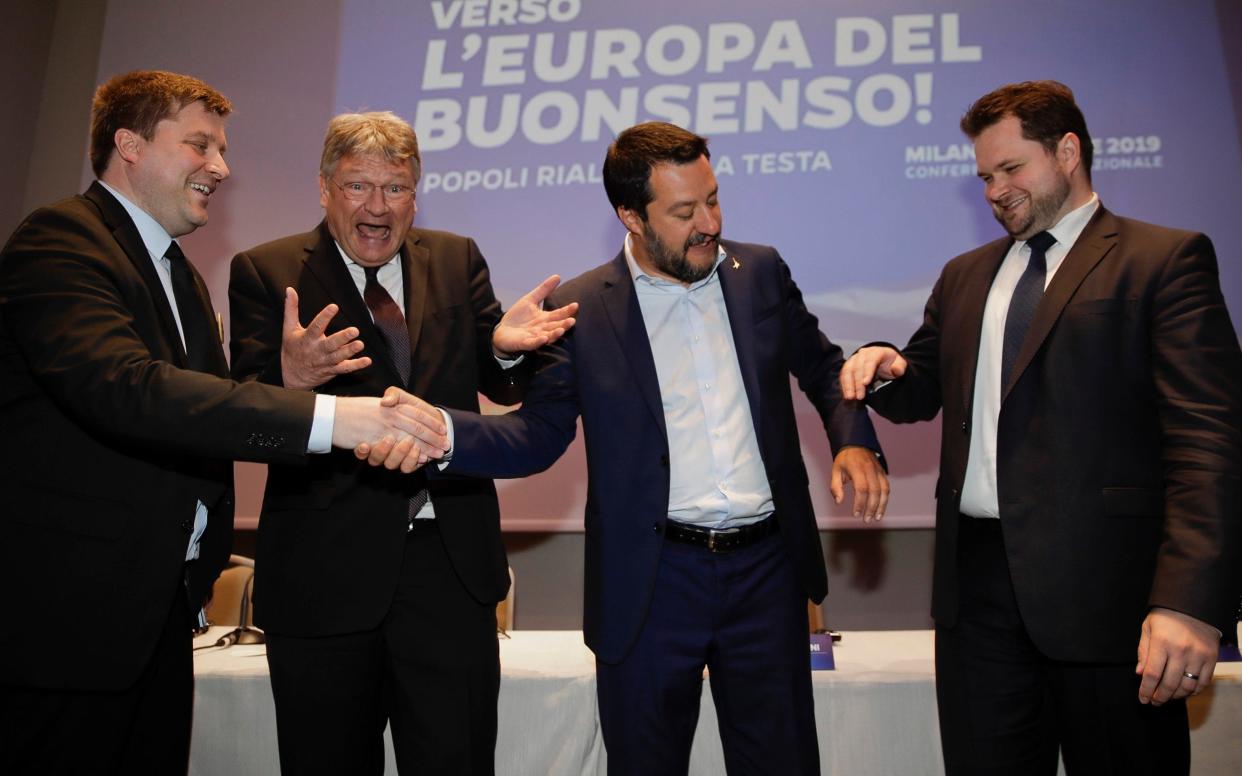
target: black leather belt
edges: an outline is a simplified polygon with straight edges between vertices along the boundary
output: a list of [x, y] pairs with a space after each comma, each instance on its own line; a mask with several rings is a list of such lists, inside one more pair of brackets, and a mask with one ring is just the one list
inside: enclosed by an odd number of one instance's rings
[[772, 515], [758, 522], [740, 527], [723, 529], [713, 529], [667, 520], [664, 529], [664, 536], [666, 540], [699, 546], [715, 553], [726, 553], [748, 546], [776, 532], [777, 528], [776, 517]]

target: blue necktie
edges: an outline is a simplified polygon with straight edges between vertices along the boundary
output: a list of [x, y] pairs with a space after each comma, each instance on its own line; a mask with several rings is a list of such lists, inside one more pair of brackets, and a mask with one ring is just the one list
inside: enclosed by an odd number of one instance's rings
[[1024, 340], [1040, 300], [1044, 293], [1047, 269], [1045, 256], [1047, 249], [1056, 243], [1056, 239], [1046, 231], [1041, 231], [1028, 239], [1027, 244], [1031, 249], [1028, 264], [1014, 291], [1005, 321], [1001, 374], [1001, 385], [1002, 397], [1008, 384]]

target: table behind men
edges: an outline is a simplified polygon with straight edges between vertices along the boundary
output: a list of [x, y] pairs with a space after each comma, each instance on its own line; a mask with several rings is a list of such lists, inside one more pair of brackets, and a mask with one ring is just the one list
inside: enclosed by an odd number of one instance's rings
[[[943, 772], [936, 716], [931, 631], [848, 632], [836, 649], [837, 670], [814, 672], [813, 684], [823, 774], [901, 774], [905, 776], [940, 776]], [[516, 631], [500, 643], [502, 669], [496, 772], [505, 776], [604, 776], [606, 760], [596, 717], [594, 662], [578, 631]], [[278, 773], [274, 712], [262, 645], [203, 650], [196, 654], [196, 701], [190, 774], [205, 776]], [[1242, 718], [1242, 663], [1221, 663], [1212, 688], [1189, 703], [1193, 749], [1192, 776], [1231, 776], [1242, 771], [1242, 750], [1237, 746], [1238, 720]], [[691, 757], [690, 774], [706, 776], [723, 773], [723, 758], [709, 688], [703, 694], [699, 726]], [[218, 628], [196, 644], [210, 644], [228, 629]], [[396, 774], [390, 743], [387, 748], [386, 773]]]

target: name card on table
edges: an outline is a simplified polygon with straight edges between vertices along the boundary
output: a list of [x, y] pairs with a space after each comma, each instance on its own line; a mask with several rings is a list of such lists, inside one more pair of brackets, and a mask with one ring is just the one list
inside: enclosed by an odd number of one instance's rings
[[810, 661], [812, 670], [834, 670], [835, 666], [833, 650], [833, 635], [828, 632], [815, 632], [810, 634]]
[[[1242, 655], [1239, 651], [1239, 643], [1242, 643], [1242, 621], [1240, 621], [1237, 627], [1236, 633], [1239, 638], [1232, 644], [1221, 644], [1218, 662], [1242, 662]], [[1240, 620], [1242, 620], [1242, 608], [1240, 608], [1239, 613]]]

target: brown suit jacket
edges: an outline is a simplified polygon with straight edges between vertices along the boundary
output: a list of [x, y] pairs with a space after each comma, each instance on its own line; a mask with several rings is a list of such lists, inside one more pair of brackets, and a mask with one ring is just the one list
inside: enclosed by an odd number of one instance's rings
[[[1059, 268], [1039, 306], [1002, 401], [998, 431], [998, 492], [1005, 545], [1020, 612], [1036, 645], [1051, 658], [1082, 661], [1133, 660], [1141, 622], [1150, 607], [1161, 606], [1187, 613], [1231, 635], [1242, 573], [1242, 353], [1219, 287], [1215, 254], [1208, 237], [1117, 217], [1101, 206]], [[945, 267], [927, 305], [924, 322], [902, 353], [910, 361], [907, 375], [870, 395], [869, 404], [887, 418], [900, 422], [928, 419], [943, 409], [933, 602], [933, 614], [940, 625], [952, 626], [958, 614], [957, 521], [970, 441], [975, 372], [984, 305], [994, 276], [1012, 241], [1007, 237], [957, 257]]]

